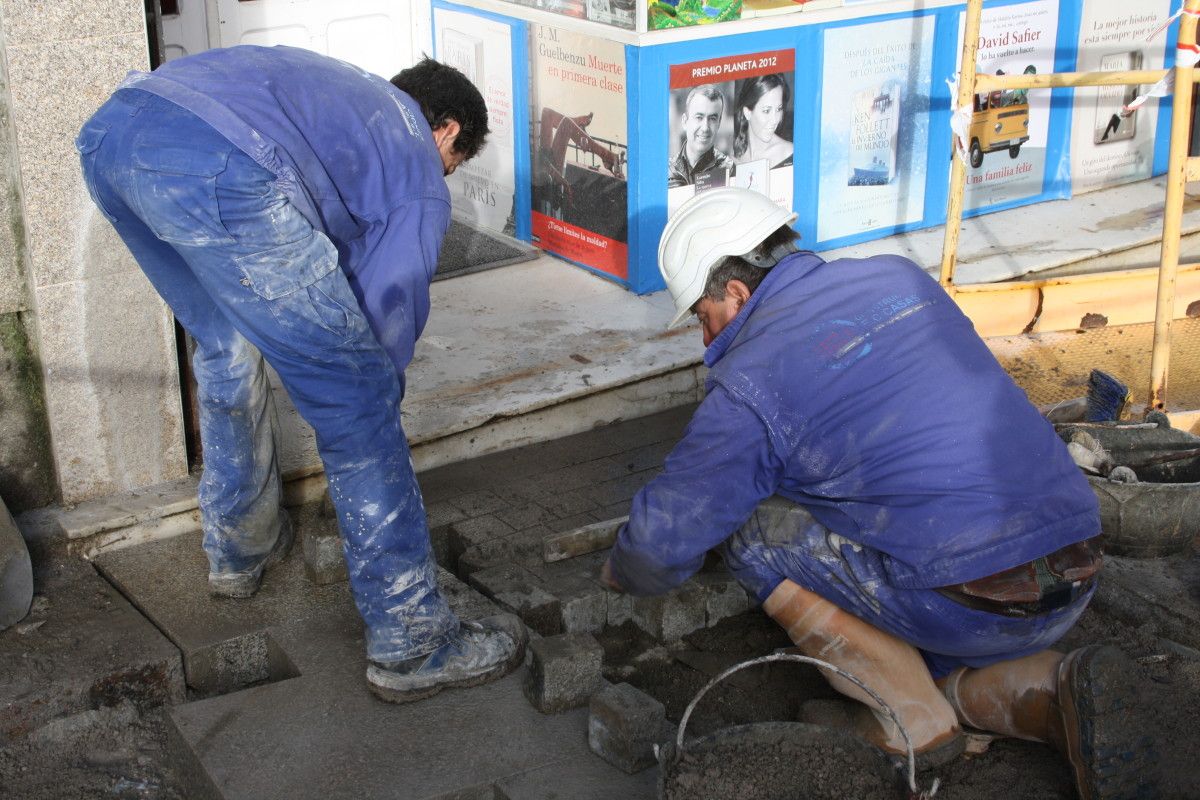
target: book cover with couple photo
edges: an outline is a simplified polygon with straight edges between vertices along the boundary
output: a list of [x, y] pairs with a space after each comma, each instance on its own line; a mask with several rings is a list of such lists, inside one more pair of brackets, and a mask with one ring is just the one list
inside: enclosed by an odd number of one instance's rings
[[691, 196], [712, 188], [734, 186], [760, 192], [785, 208], [792, 209], [794, 181], [793, 166], [794, 73], [795, 51], [780, 50], [725, 57], [670, 66], [668, 181], [668, 214], [673, 213]]

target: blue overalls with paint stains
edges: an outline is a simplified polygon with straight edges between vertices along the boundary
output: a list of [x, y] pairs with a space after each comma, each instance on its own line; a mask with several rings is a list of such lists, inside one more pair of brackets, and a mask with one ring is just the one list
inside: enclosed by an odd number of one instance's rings
[[438, 587], [422, 503], [400, 418], [403, 374], [429, 314], [429, 288], [451, 211], [439, 153], [418, 104], [387, 81], [334, 59], [292, 48], [237, 47], [210, 51], [168, 63], [151, 74], [135, 73], [83, 127], [77, 141], [87, 186], [98, 208], [115, 226], [148, 278], [198, 344], [194, 358], [205, 466], [199, 492], [204, 541], [212, 573], [246, 570], [261, 562], [287, 520], [281, 506], [276, 417], [263, 359], [275, 369], [297, 410], [313, 428], [338, 517], [354, 598], [366, 624], [368, 657], [390, 662], [439, 648], [458, 627]]
[[1057, 611], [1023, 619], [967, 609], [933, 589], [973, 580], [1037, 558], [1099, 533], [1098, 501], [1057, 436], [993, 357], [968, 320], [935, 281], [908, 260], [894, 255], [826, 262], [811, 253], [798, 253], [779, 262], [705, 353], [708, 392], [681, 441], [667, 459], [664, 472], [638, 493], [611, 558], [615, 578], [626, 588], [641, 595], [669, 591], [699, 568], [706, 550], [719, 546], [736, 578], [761, 602], [786, 577], [920, 648], [936, 676], [961, 665], [980, 666], [1043, 649], [1062, 635], [1083, 610], [1090, 594]]

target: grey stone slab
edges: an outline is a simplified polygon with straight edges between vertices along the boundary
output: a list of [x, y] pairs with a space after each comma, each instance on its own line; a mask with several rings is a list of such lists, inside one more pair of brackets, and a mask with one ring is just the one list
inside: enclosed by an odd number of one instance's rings
[[19, 624], [0, 633], [0, 746], [31, 733], [56, 718], [129, 702], [145, 708], [184, 700], [184, 683], [179, 651], [85, 561], [70, 559], [41, 564], [35, 574], [36, 594], [30, 614]]
[[470, 584], [502, 607], [518, 615], [529, 628], [543, 636], [555, 635], [562, 631], [561, 610], [559, 600], [548, 592], [536, 577], [518, 565], [507, 563], [472, 572], [469, 577]]
[[626, 682], [605, 687], [593, 695], [589, 703], [588, 739], [591, 750], [609, 763], [630, 774], [644, 770], [656, 763], [654, 745], [659, 743], [666, 723], [665, 708], [662, 703]]
[[644, 770], [636, 775], [628, 775], [594, 757], [556, 763], [501, 780], [496, 783], [497, 800], [598, 800], [652, 800], [657, 797], [658, 769]]
[[322, 525], [313, 524], [306, 527], [300, 537], [300, 541], [306, 576], [316, 585], [325, 585], [348, 580], [348, 572], [341, 538], [335, 520], [321, 517]]
[[171, 709], [180, 755], [205, 776], [221, 800], [257, 800], [276, 797], [297, 800], [380, 797], [421, 799], [486, 797], [486, 787], [541, 770], [573, 775], [573, 765], [592, 760], [607, 768], [588, 775], [599, 786], [623, 786], [619, 772], [592, 757], [585, 746], [586, 712], [581, 709], [549, 717], [540, 715], [527, 702], [521, 692], [522, 670], [497, 682], [469, 689], [450, 690], [418, 703], [391, 706], [374, 699], [365, 688], [357, 661], [319, 677], [303, 676]]
[[109, 495], [55, 510], [56, 520], [62, 534], [71, 539], [80, 539], [120, 528], [132, 527], [145, 522], [195, 510], [198, 508], [198, 475], [190, 475], [171, 481], [133, 489], [118, 495]]
[[691, 580], [705, 592], [705, 625], [711, 628], [723, 619], [739, 614], [751, 607], [751, 600], [741, 585], [727, 572], [723, 570], [719, 572], [699, 573]]
[[451, 560], [456, 562], [459, 557], [470, 548], [512, 533], [513, 527], [489, 514], [479, 518], [460, 520], [449, 525], [449, 547]]
[[549, 593], [558, 599], [560, 605], [563, 631], [570, 633], [599, 633], [607, 623], [609, 590], [598, 581], [600, 568], [607, 553], [593, 553], [557, 562], [536, 564], [530, 571], [538, 576]]
[[604, 651], [592, 636], [585, 634], [563, 634], [530, 641], [529, 648], [532, 655], [524, 685], [525, 694], [531, 704], [544, 714], [552, 714], [585, 705], [591, 696], [602, 684], [601, 665]]
[[638, 627], [660, 641], [672, 641], [694, 631], [705, 627], [707, 594], [703, 589], [691, 582], [666, 594], [650, 597], [634, 597], [632, 603], [632, 619]]
[[[346, 583], [316, 586], [305, 577], [303, 559], [296, 549], [279, 565], [265, 573], [262, 587], [253, 598], [242, 600], [211, 597], [207, 590], [207, 561], [198, 535], [185, 535], [102, 554], [96, 561], [98, 568], [166, 634], [182, 653], [188, 685], [201, 692], [222, 692], [261, 680], [280, 680], [296, 674], [315, 675], [336, 667], [343, 660], [355, 661], [359, 674], [364, 670], [362, 624]], [[438, 576], [453, 610], [467, 620], [496, 612], [495, 606], [442, 570]], [[302, 537], [311, 518], [299, 515], [297, 534]]]

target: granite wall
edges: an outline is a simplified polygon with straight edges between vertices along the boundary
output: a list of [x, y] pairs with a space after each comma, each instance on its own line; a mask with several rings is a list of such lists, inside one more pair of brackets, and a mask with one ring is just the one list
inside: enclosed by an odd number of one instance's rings
[[[67, 504], [185, 476], [186, 465], [173, 320], [105, 218], [92, 206], [81, 178], [72, 140], [81, 125], [130, 69], [147, 69], [148, 53], [142, 0], [45, 1], [41, 0], [0, 0], [0, 47], [7, 73], [5, 92], [7, 155], [1, 151], [0, 237], [11, 236], [10, 258], [0, 260], [0, 371], [8, 363], [20, 363], [31, 378], [19, 378], [20, 368], [0, 372], [0, 399], [21, 394], [30, 410], [41, 404], [42, 454], [48, 442], [55, 478], [50, 478], [41, 456], [0, 444], [0, 464], [15, 459], [17, 474], [38, 474], [33, 483], [51, 481], [54, 498], [35, 492], [27, 501], [39, 504], [58, 498]], [[16, 414], [8, 402], [0, 408], [0, 420]], [[32, 388], [40, 371], [45, 401]], [[0, 427], [0, 442], [12, 438]]]

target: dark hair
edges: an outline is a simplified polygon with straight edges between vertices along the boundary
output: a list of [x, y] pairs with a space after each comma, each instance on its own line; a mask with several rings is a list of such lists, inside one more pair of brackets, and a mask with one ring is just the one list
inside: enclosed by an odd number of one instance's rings
[[686, 115], [691, 101], [695, 96], [700, 95], [711, 101], [720, 101], [722, 106], [722, 113], [724, 112], [725, 100], [724, 94], [713, 84], [701, 84], [690, 90], [685, 99], [683, 107], [683, 114]]
[[[739, 256], [726, 256], [710, 270], [702, 297], [717, 302], [724, 300], [726, 285], [731, 280], [740, 280], [753, 293], [773, 267], [761, 268]], [[788, 226], [784, 225], [774, 231], [749, 253], [765, 259], [775, 248], [798, 241], [801, 236]]]
[[737, 89], [733, 117], [734, 128], [733, 153], [735, 158], [743, 156], [748, 147], [748, 123], [742, 109], [753, 109], [764, 95], [776, 88], [782, 88], [782, 103], [786, 107], [790, 100], [790, 89], [784, 79], [779, 74], [767, 74], [740, 81]]
[[400, 72], [391, 79], [391, 83], [414, 99], [419, 105], [431, 129], [437, 129], [451, 120], [458, 122], [460, 129], [454, 144], [454, 151], [464, 155], [468, 159], [473, 158], [483, 147], [489, 132], [487, 108], [480, 92], [463, 73], [452, 67], [426, 57], [418, 63]]

